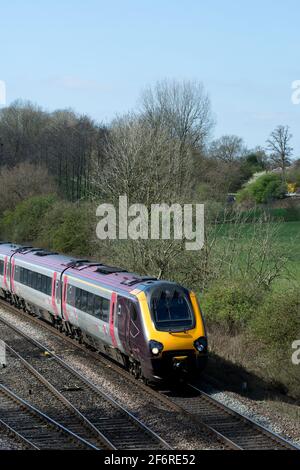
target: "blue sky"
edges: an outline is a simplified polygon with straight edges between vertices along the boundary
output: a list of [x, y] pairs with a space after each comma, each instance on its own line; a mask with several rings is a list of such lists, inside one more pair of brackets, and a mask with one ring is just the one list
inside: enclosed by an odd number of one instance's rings
[[289, 124], [294, 135], [293, 144], [296, 156], [300, 157], [300, 106], [293, 105], [291, 99], [291, 85], [294, 80], [300, 80], [300, 0], [253, 0], [249, 3], [235, 0], [172, 0], [97, 0], [43, 0], [9, 0], [0, 4], [0, 79], [6, 82], [8, 104], [18, 98], [30, 100], [50, 110], [71, 107], [100, 121], [107, 121], [114, 116], [135, 107], [141, 90], [161, 78], [201, 79], [209, 93], [217, 122], [215, 136], [227, 133], [241, 135], [248, 146], [263, 145], [269, 134], [277, 124]]

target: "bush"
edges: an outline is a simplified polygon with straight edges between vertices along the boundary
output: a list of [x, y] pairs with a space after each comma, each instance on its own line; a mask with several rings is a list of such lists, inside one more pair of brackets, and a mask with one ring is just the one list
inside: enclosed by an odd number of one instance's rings
[[23, 162], [12, 168], [4, 167], [0, 168], [0, 179], [6, 183], [1, 185], [0, 190], [0, 213], [3, 214], [5, 210], [14, 210], [17, 204], [35, 196], [42, 196], [51, 194], [56, 191], [56, 186], [52, 178], [49, 174], [46, 167], [40, 166], [27, 162]]
[[10, 241], [23, 244], [29, 243], [34, 245], [64, 253], [79, 256], [91, 256], [92, 223], [93, 219], [90, 213], [91, 207], [87, 204], [80, 205], [59, 200], [54, 196], [49, 195], [47, 196], [36, 196], [19, 203], [13, 211], [7, 211], [2, 219], [0, 223], [1, 238], [9, 239]]
[[260, 341], [261, 346], [260, 357], [260, 361], [264, 366], [264, 377], [276, 385], [281, 387], [281, 391], [298, 399], [300, 398], [299, 365], [292, 364], [292, 355], [294, 351], [291, 346], [295, 340], [300, 340], [300, 289], [298, 287], [277, 293], [271, 292], [265, 302], [250, 322], [249, 327], [253, 339]]
[[80, 205], [59, 201], [54, 204], [46, 213], [43, 220], [43, 227], [39, 234], [37, 244], [62, 253], [71, 254], [78, 256], [91, 256], [91, 251], [90, 244], [92, 227], [91, 226], [90, 207], [86, 204]]
[[45, 214], [56, 201], [56, 197], [52, 195], [48, 195], [46, 196], [34, 196], [18, 204], [14, 210], [5, 212], [0, 224], [1, 237], [5, 238], [17, 243], [30, 243], [36, 240], [43, 225], [42, 221]]
[[258, 306], [262, 301], [265, 293], [263, 289], [260, 290], [249, 282], [236, 280], [225, 282], [220, 282], [209, 289], [205, 294], [202, 301], [203, 308], [208, 321], [218, 324], [226, 328], [229, 333], [233, 333], [238, 330], [246, 326], [255, 313]]
[[255, 203], [261, 204], [270, 202], [275, 199], [280, 199], [284, 197], [287, 191], [287, 186], [283, 183], [280, 175], [275, 174], [271, 173], [266, 174], [261, 176], [257, 179], [238, 192], [237, 197], [237, 201], [240, 202], [251, 201]]
[[252, 319], [250, 323], [250, 328], [253, 334], [267, 345], [273, 349], [281, 350], [286, 347], [290, 352], [292, 342], [300, 338], [300, 289], [298, 287], [282, 292], [271, 292], [257, 313]]

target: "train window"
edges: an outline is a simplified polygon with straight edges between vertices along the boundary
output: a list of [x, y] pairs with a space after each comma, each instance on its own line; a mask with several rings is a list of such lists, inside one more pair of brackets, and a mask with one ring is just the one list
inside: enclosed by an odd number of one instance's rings
[[110, 302], [106, 299], [89, 292], [76, 287], [75, 294], [75, 307], [80, 310], [91, 315], [92, 315], [101, 320], [107, 322], [109, 321], [109, 316]]
[[50, 296], [52, 291], [52, 279], [48, 276], [28, 270], [18, 266], [17, 275], [15, 270], [15, 280], [23, 284]]
[[87, 301], [87, 307], [86, 311], [91, 315], [94, 315], [94, 299], [95, 295], [90, 292], [88, 292], [87, 295], [88, 300]]
[[37, 275], [37, 290], [42, 291], [43, 293], [42, 282], [42, 276], [39, 272]]
[[4, 273], [4, 261], [2, 260], [0, 260], [0, 275], [3, 275]]
[[102, 312], [101, 319], [106, 322], [108, 322], [109, 318], [109, 308], [110, 304], [109, 300], [102, 298]]
[[81, 290], [81, 307], [80, 307], [82, 311], [87, 311], [87, 302], [88, 292], [84, 290]]
[[29, 272], [28, 269], [22, 269], [23, 273], [23, 283], [27, 285], [28, 285], [28, 276]]
[[41, 276], [41, 291], [46, 294], [47, 292], [47, 277], [45, 276]]
[[47, 282], [47, 294], [50, 296], [52, 293], [52, 279], [50, 277], [46, 276]]
[[101, 318], [101, 297], [100, 297], [96, 295], [94, 297], [94, 309], [93, 313], [95, 317], [100, 318]]
[[190, 329], [194, 327], [194, 318], [188, 296], [182, 289], [165, 287], [167, 288], [158, 289], [152, 293], [152, 298], [150, 302], [152, 316], [153, 314], [156, 327], [160, 330], [168, 330], [172, 331]]
[[68, 285], [67, 294], [67, 303], [72, 306], [75, 306], [75, 290], [76, 288], [74, 286], [70, 285]]
[[14, 273], [14, 279], [17, 283], [19, 281], [20, 275], [20, 268], [19, 266], [15, 266]]
[[30, 288], [31, 286], [34, 290], [36, 287], [36, 273], [32, 272], [31, 279], [31, 283]]
[[28, 271], [27, 274], [27, 285], [30, 287], [32, 287], [33, 281], [32, 283], [33, 275], [32, 271]]
[[40, 290], [39, 281], [39, 276], [41, 276], [37, 273], [34, 273], [35, 281], [35, 288], [36, 290]]
[[56, 302], [59, 303], [60, 303], [61, 299], [61, 284], [60, 280], [56, 280], [55, 288], [56, 290]]
[[31, 273], [31, 282], [30, 287], [34, 289], [36, 288], [36, 273], [32, 272]]
[[78, 310], [79, 309], [81, 308], [81, 289], [77, 288], [76, 287], [75, 302], [75, 306]]

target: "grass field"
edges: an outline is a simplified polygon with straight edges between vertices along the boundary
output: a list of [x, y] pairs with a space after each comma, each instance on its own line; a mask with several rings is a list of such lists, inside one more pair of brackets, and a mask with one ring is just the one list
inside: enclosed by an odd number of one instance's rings
[[[227, 361], [232, 370], [236, 372], [238, 368], [242, 375], [237, 375], [237, 383], [241, 383], [244, 376], [251, 375], [246, 380], [254, 391], [258, 383], [263, 382], [266, 389], [278, 390], [299, 400], [300, 396], [299, 368], [292, 364], [291, 357], [293, 351], [292, 346], [293, 341], [299, 339], [299, 306], [298, 299], [300, 284], [300, 221], [296, 222], [284, 222], [276, 223], [278, 230], [276, 234], [276, 253], [287, 255], [288, 261], [285, 269], [271, 286], [271, 290], [260, 296], [255, 294], [259, 289], [251, 291], [251, 299], [250, 304], [257, 301], [255, 308], [251, 312], [251, 316], [247, 317], [248, 310], [244, 306], [244, 298], [238, 295], [232, 295], [231, 285], [229, 289], [221, 283], [217, 284], [217, 290], [203, 298], [204, 311], [209, 322], [209, 341], [211, 352], [217, 355], [218, 361]], [[238, 248], [235, 262], [243, 265], [247, 251], [251, 246], [251, 238], [253, 234], [251, 224], [246, 224], [241, 227], [237, 241]], [[224, 243], [228, 243], [232, 227], [228, 224], [221, 228], [221, 236]], [[236, 319], [236, 326], [232, 328], [232, 319]], [[220, 377], [223, 373], [222, 366], [220, 368]], [[289, 289], [296, 286], [298, 289]], [[233, 315], [238, 312], [238, 316]]]
[[284, 222], [280, 224], [278, 236], [280, 245], [282, 246], [283, 250], [287, 249], [290, 251], [289, 256], [289, 261], [287, 267], [293, 279], [300, 284], [300, 222]]
[[[288, 260], [285, 271], [281, 275], [280, 279], [275, 282], [276, 286], [293, 281], [300, 283], [300, 221], [293, 222], [275, 222], [276, 226], [278, 229], [275, 241], [279, 253], [287, 256]], [[237, 262], [246, 260], [248, 251], [251, 249], [251, 240], [253, 236], [253, 226], [251, 223], [247, 223], [238, 228], [239, 234], [237, 240], [237, 245], [240, 246], [240, 251]], [[218, 228], [218, 236], [222, 239], [224, 244], [228, 244], [232, 234], [231, 230], [235, 230], [231, 224], [224, 224]]]

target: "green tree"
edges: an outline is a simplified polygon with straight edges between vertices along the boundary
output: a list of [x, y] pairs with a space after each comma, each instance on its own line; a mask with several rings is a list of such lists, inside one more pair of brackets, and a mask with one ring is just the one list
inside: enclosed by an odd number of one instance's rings
[[43, 225], [42, 220], [48, 209], [53, 205], [57, 198], [51, 194], [46, 196], [35, 196], [19, 203], [13, 211], [6, 211], [2, 220], [1, 221], [0, 231], [3, 238], [9, 239], [13, 242], [22, 243], [30, 243], [35, 241]]
[[287, 190], [286, 184], [282, 182], [282, 179], [280, 175], [272, 173], [268, 173], [261, 176], [256, 180], [248, 185], [238, 193], [237, 198], [238, 202], [251, 201], [258, 204], [267, 203], [275, 199], [279, 199], [283, 198]]

